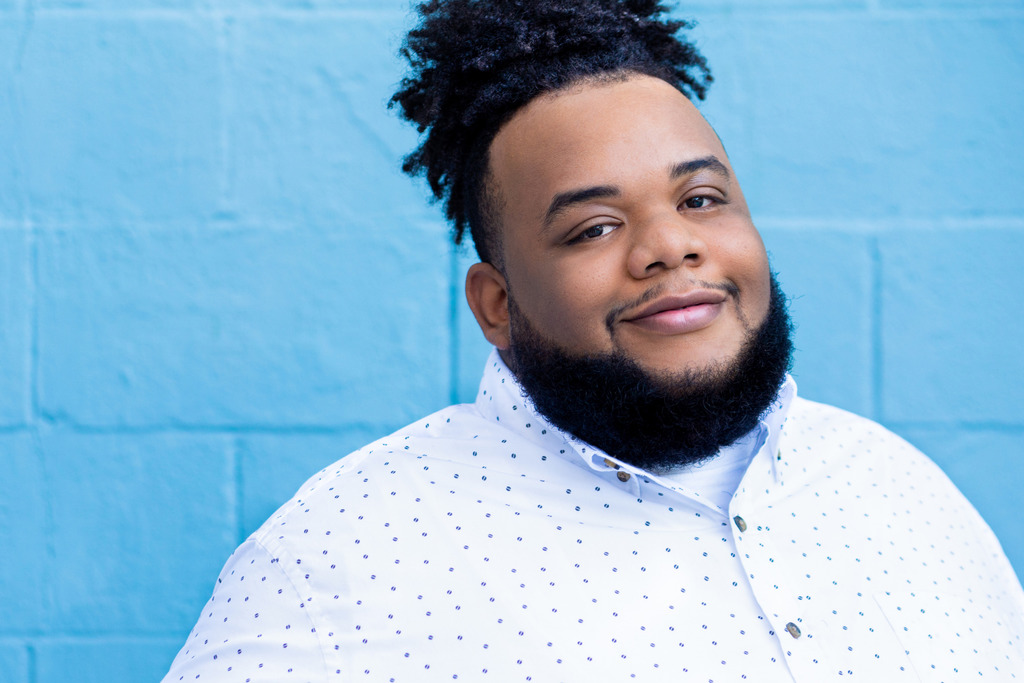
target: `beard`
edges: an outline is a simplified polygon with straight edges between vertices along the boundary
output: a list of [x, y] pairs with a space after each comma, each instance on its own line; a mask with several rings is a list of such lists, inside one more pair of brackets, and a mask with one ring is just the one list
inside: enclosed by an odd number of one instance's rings
[[546, 338], [529, 322], [509, 293], [509, 308], [512, 342], [509, 348], [509, 365], [529, 400], [551, 424], [630, 465], [656, 472], [704, 461], [752, 430], [775, 399], [789, 369], [792, 355], [791, 328], [784, 296], [773, 273], [768, 312], [759, 327], [749, 330], [740, 350], [732, 361], [673, 373], [651, 374], [620, 351], [593, 355], [572, 354]]

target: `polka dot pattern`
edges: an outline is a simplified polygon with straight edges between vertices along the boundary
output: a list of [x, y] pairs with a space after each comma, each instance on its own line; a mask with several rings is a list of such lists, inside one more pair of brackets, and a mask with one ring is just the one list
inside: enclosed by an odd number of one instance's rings
[[1024, 594], [990, 529], [935, 465], [905, 442], [870, 421], [795, 397], [775, 411], [785, 426], [762, 424], [763, 434], [727, 510], [684, 485], [629, 466], [561, 433], [533, 411], [498, 357], [492, 354], [475, 404], [449, 407], [342, 459], [310, 479], [295, 497], [234, 553], [165, 681], [626, 681], [817, 681], [853, 679], [879, 681], [1024, 680]]

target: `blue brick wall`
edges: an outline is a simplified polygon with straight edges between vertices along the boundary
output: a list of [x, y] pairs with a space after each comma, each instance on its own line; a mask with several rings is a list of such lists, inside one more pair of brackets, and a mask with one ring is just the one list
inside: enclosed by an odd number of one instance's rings
[[[472, 399], [486, 348], [460, 296], [469, 256], [447, 248], [446, 227], [421, 184], [402, 177], [397, 164], [417, 137], [383, 108], [403, 72], [395, 53], [409, 20], [405, 0], [0, 0], [0, 462], [0, 680], [5, 682], [122, 681], [158, 680], [191, 627], [227, 554], [312, 472], [371, 439], [454, 400]], [[803, 393], [881, 420], [930, 453], [984, 513], [1022, 573], [1024, 548], [1017, 483], [1024, 480], [1024, 304], [1024, 165], [1024, 1], [1015, 0], [697, 0], [687, 6], [702, 22], [695, 32], [718, 77], [703, 110], [724, 139], [788, 294], [798, 327], [796, 375]]]

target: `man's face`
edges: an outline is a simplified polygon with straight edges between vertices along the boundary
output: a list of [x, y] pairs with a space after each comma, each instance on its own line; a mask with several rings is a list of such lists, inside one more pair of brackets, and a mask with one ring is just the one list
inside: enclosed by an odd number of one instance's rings
[[[770, 276], [766, 253], [720, 141], [689, 100], [677, 90], [659, 79], [637, 76], [621, 81], [588, 83], [536, 99], [520, 111], [499, 131], [490, 148], [490, 181], [498, 199], [504, 274], [510, 296], [539, 334], [574, 355], [619, 354], [653, 375], [728, 368], [765, 316], [769, 306]], [[493, 331], [488, 337], [501, 349], [514, 342], [515, 329]]]

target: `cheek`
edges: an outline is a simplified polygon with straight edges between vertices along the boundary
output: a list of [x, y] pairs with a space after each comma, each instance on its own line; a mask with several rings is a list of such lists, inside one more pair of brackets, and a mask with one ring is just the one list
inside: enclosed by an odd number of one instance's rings
[[597, 309], [595, 298], [598, 294], [596, 283], [584, 278], [559, 277], [548, 280], [546, 290], [541, 294], [540, 311], [553, 332], [571, 335], [580, 335]]
[[758, 326], [766, 319], [770, 305], [771, 292], [770, 277], [770, 272], [766, 264], [756, 299], [755, 309], [752, 313], [752, 318]]
[[540, 331], [567, 347], [578, 350], [582, 348], [594, 349], [606, 347], [611, 343], [603, 321], [611, 305], [608, 301], [613, 298], [608, 290], [611, 278], [603, 277], [599, 268], [549, 263], [546, 267], [533, 269], [527, 273], [529, 294], [520, 301], [520, 305]]
[[743, 276], [745, 282], [736, 282], [744, 294], [746, 313], [749, 322], [753, 324], [760, 324], [766, 315], [769, 307], [771, 274], [768, 260], [763, 248], [752, 250], [752, 251], [744, 261]]
[[754, 226], [750, 225], [720, 235], [722, 239], [717, 244], [712, 256], [712, 261], [717, 261], [722, 273], [740, 287], [742, 307], [749, 323], [755, 324], [762, 320], [768, 309], [770, 296], [770, 268], [765, 248]]

